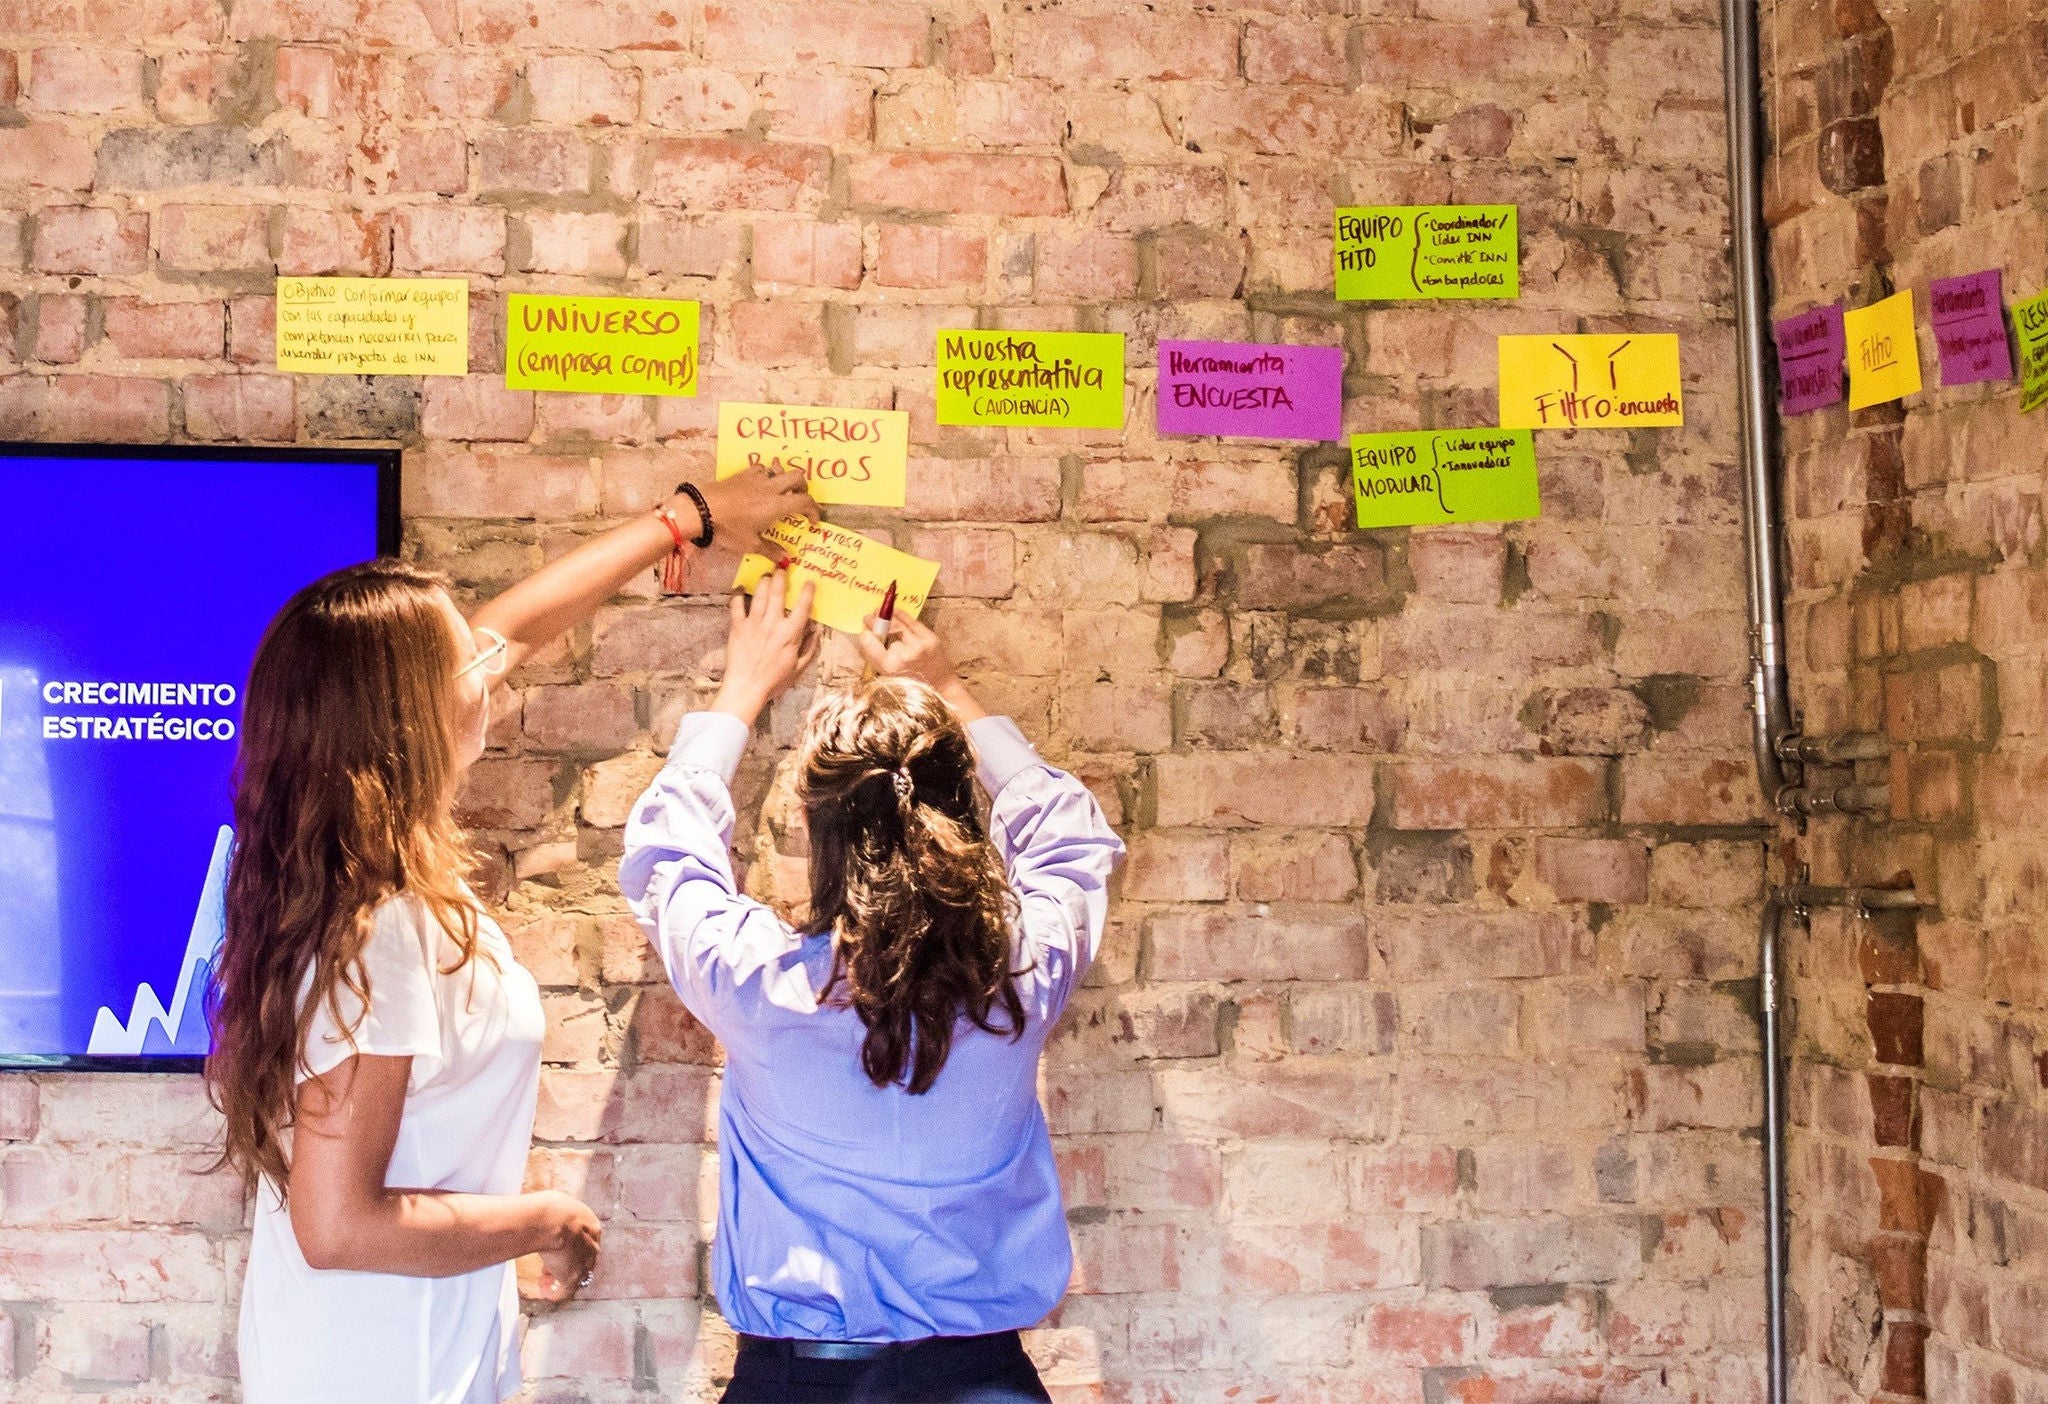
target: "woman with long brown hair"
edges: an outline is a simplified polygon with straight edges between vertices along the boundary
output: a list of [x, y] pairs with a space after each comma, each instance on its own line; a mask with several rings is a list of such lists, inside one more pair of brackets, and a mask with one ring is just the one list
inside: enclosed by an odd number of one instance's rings
[[[712, 709], [685, 718], [665, 767], [629, 819], [620, 881], [687, 1007], [719, 1037], [727, 1053], [719, 1122], [720, 1202], [713, 1271], [720, 1306], [742, 1339], [726, 1402], [847, 1400], [979, 1404], [1049, 1399], [1017, 1336], [1059, 1302], [1072, 1259], [1054, 1157], [1035, 1088], [1046, 1036], [1094, 957], [1106, 919], [1107, 883], [1124, 850], [1087, 789], [1039, 759], [1012, 721], [983, 712], [928, 627], [909, 619], [857, 637], [875, 679], [818, 700], [798, 742], [799, 789], [809, 836], [809, 909], [795, 926], [739, 894], [728, 854], [734, 818], [728, 787], [760, 710], [789, 686], [807, 659], [808, 586], [791, 609], [778, 571], [746, 606], [735, 600], [724, 680]], [[976, 806], [976, 775], [991, 802], [986, 823]]]
[[642, 570], [719, 538], [745, 548], [776, 518], [813, 510], [802, 476], [755, 473], [680, 494], [654, 513], [595, 537], [463, 618], [440, 576], [384, 559], [328, 575], [293, 596], [266, 630], [245, 691], [223, 943], [210, 995], [214, 1044], [205, 1069], [210, 1094], [225, 1118], [224, 1160], [256, 1182], [257, 1200], [238, 1339], [245, 1400], [260, 1404], [495, 1404], [519, 1386], [515, 1258], [539, 1253], [541, 1294], [563, 1300], [589, 1280], [602, 1233], [594, 1214], [567, 1193], [520, 1193], [536, 1107], [543, 1016], [537, 988], [463, 879], [469, 856], [453, 813], [462, 776], [485, 747], [491, 680], [558, 633], [584, 620]]

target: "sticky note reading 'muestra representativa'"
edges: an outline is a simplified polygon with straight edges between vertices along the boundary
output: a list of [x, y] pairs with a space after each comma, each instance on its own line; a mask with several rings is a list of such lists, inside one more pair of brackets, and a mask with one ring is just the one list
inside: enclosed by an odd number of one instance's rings
[[1556, 429], [1665, 427], [1683, 425], [1679, 340], [1675, 334], [1627, 334], [1589, 335], [1517, 335], [1498, 338], [1500, 425], [1505, 428]]
[[1538, 517], [1541, 509], [1533, 436], [1528, 430], [1470, 429], [1354, 435], [1351, 440], [1353, 481], [1359, 527], [1370, 528], [1523, 520]]
[[[790, 585], [794, 591], [808, 581], [815, 585], [812, 617], [830, 628], [857, 633], [880, 606], [892, 582], [897, 586], [896, 612], [914, 618], [922, 612], [938, 573], [938, 563], [901, 552], [875, 539], [833, 524], [792, 518], [773, 524], [764, 537], [791, 556]], [[751, 553], [743, 558], [734, 585], [750, 593], [773, 568], [772, 560]]]
[[902, 507], [906, 501], [908, 414], [897, 410], [723, 402], [719, 408], [716, 472], [721, 480], [753, 467], [806, 473], [814, 500], [826, 504]]
[[1335, 347], [1166, 340], [1159, 342], [1157, 425], [1159, 433], [1318, 441], [1336, 439], [1341, 431], [1343, 351]]
[[1334, 231], [1335, 296], [1338, 300], [1513, 299], [1519, 296], [1518, 216], [1516, 206], [1449, 205], [1445, 206], [1357, 207], [1336, 209]]
[[2013, 306], [2012, 313], [2020, 349], [2019, 370], [2021, 385], [2020, 412], [2029, 412], [2048, 403], [2048, 291]]
[[320, 374], [464, 375], [468, 370], [468, 284], [462, 279], [394, 279], [319, 277], [280, 277], [276, 284], [276, 366], [279, 371]]
[[1036, 426], [1098, 428], [1122, 428], [1124, 408], [1124, 339], [1122, 333], [1101, 333], [941, 330], [937, 336], [936, 419], [942, 425]]
[[699, 303], [689, 300], [514, 294], [508, 300], [506, 382], [507, 388], [634, 395], [695, 396], [699, 364]]

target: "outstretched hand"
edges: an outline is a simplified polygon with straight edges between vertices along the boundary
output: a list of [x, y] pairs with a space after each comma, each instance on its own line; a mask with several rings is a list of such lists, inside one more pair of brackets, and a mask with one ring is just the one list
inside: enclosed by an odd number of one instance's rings
[[767, 704], [783, 694], [816, 656], [819, 644], [810, 621], [814, 586], [807, 581], [789, 603], [787, 571], [779, 568], [761, 580], [751, 600], [740, 594], [733, 595], [724, 679], [713, 708], [741, 718], [750, 728]]

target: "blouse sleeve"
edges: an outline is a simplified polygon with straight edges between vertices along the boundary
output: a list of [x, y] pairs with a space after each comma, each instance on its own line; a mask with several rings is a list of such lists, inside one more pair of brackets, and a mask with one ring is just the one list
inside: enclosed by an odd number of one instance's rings
[[323, 998], [309, 1011], [299, 1080], [322, 1075], [357, 1054], [413, 1057], [409, 1086], [416, 1089], [435, 1076], [443, 1062], [441, 1021], [438, 1003], [438, 930], [418, 900], [401, 895], [384, 900], [372, 915], [371, 932], [361, 954], [360, 973], [368, 988], [367, 1006], [345, 983], [336, 984], [333, 997], [341, 1015]]

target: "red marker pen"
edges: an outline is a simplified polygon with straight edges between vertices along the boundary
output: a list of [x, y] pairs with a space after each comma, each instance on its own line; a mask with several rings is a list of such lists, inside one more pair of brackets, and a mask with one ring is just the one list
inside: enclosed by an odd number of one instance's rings
[[897, 582], [892, 579], [870, 629], [876, 637], [886, 641], [890, 633], [898, 590]]

